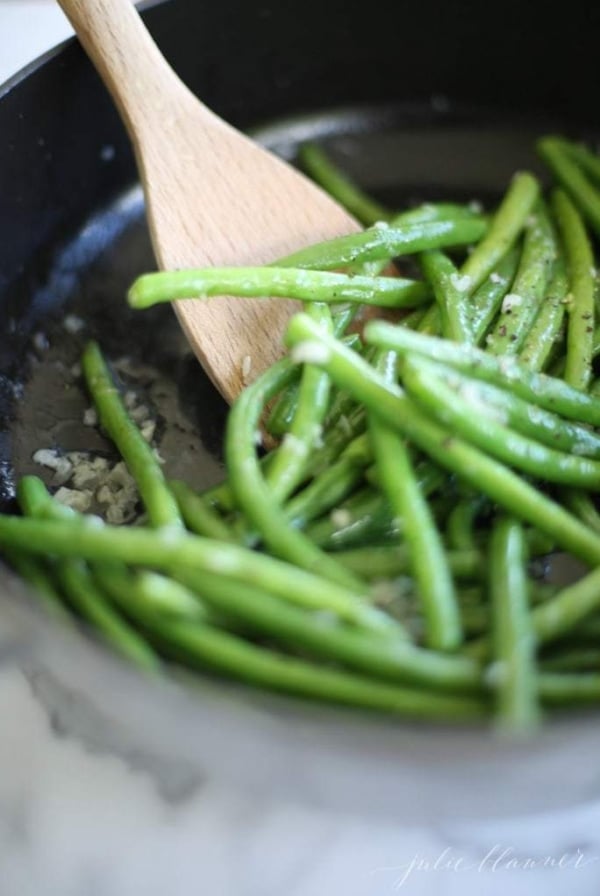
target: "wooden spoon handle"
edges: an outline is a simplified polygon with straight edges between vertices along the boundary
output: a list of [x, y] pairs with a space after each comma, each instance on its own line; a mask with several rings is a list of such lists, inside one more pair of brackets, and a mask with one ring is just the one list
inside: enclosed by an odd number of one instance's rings
[[131, 0], [57, 0], [70, 21], [80, 41], [111, 94], [131, 135], [139, 135], [145, 126], [153, 126], [166, 114], [173, 99], [173, 93], [186, 89], [162, 55], [143, 23]]

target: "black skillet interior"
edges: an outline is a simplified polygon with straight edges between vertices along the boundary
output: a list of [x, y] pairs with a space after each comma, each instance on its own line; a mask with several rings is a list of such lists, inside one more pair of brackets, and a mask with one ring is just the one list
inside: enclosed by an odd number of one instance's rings
[[[251, 128], [269, 145], [292, 160], [298, 143], [310, 136], [324, 139], [340, 163], [375, 194], [395, 204], [436, 197], [490, 200], [499, 195], [515, 168], [537, 167], [533, 147], [536, 135], [551, 128], [592, 139], [597, 135], [594, 104], [594, 38], [600, 15], [596, 7], [573, 3], [565, 20], [540, 3], [504, 2], [501, 10], [477, 3], [395, 5], [322, 2], [246, 4], [236, 0], [207, 4], [176, 0], [147, 10], [147, 22], [161, 48], [189, 86], [220, 114], [240, 127]], [[97, 337], [111, 358], [150, 363], [154, 372], [137, 371], [133, 385], [140, 386], [159, 417], [159, 442], [169, 473], [201, 486], [219, 478], [224, 405], [187, 351], [169, 308], [133, 315], [125, 308], [124, 293], [135, 275], [154, 266], [131, 151], [112, 105], [80, 49], [74, 43], [10, 84], [0, 99], [0, 411], [3, 423], [0, 444], [0, 498], [4, 508], [12, 505], [15, 476], [40, 469], [30, 458], [38, 448], [110, 452], [100, 433], [81, 422], [87, 402], [74, 368], [85, 337]], [[77, 333], [64, 324], [67, 312], [84, 323]]]
[[[537, 166], [533, 149], [535, 135], [550, 128], [593, 140], [600, 134], [596, 108], [596, 48], [600, 9], [579, 0], [554, 12], [547, 3], [504, 0], [501, 6], [477, 2], [359, 3], [354, 0], [221, 0], [217, 3], [172, 0], [146, 10], [146, 21], [164, 53], [192, 89], [225, 118], [242, 128], [257, 128], [263, 140], [289, 158], [307, 136], [326, 139], [336, 158], [370, 190], [394, 203], [438, 196], [457, 199], [498, 197], [514, 168]], [[87, 401], [73, 368], [84, 339], [95, 335], [114, 361], [125, 356], [150, 363], [154, 372], [136, 378], [160, 417], [159, 442], [170, 472], [200, 486], [220, 476], [219, 451], [225, 408], [185, 347], [169, 308], [132, 316], [125, 308], [124, 293], [133, 276], [153, 265], [132, 153], [111, 102], [80, 48], [73, 42], [32, 66], [0, 91], [0, 507], [11, 507], [16, 474], [39, 469], [30, 458], [37, 448], [111, 450], [95, 429], [81, 424]], [[367, 806], [411, 821], [460, 815], [541, 811], [593, 798], [600, 790], [596, 768], [597, 742], [595, 720], [581, 719], [574, 737], [572, 724], [549, 726], [535, 746], [505, 751], [469, 731], [440, 739], [412, 728], [255, 694], [204, 679], [163, 699], [103, 651], [50, 625], [45, 616], [23, 608], [14, 585], [0, 567], [3, 623], [14, 618], [59, 683], [73, 682], [100, 712], [92, 743], [120, 741], [128, 722], [135, 752], [147, 743], [200, 767], [219, 769], [243, 786], [361, 811]], [[75, 334], [64, 324], [65, 313], [81, 318], [85, 327]]]

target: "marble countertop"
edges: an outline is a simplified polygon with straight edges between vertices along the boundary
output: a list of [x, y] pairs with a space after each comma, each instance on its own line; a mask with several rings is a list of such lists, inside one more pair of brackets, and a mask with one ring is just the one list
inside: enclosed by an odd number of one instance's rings
[[[368, 824], [360, 819], [294, 805], [244, 797], [216, 781], [192, 782], [177, 776], [177, 769], [159, 770], [133, 766], [117, 756], [92, 750], [55, 714], [44, 695], [44, 682], [5, 661], [0, 670], [0, 896], [165, 896], [192, 896], [209, 893], [213, 896], [381, 896], [401, 891], [415, 896], [473, 894], [528, 896], [597, 895], [600, 891], [600, 805], [550, 816], [491, 824], [442, 826], [432, 829]], [[68, 24], [52, 0], [0, 0], [0, 81], [71, 33]]]
[[0, 0], [0, 83], [4, 82], [14, 73], [47, 50], [72, 34], [72, 29], [54, 0]]

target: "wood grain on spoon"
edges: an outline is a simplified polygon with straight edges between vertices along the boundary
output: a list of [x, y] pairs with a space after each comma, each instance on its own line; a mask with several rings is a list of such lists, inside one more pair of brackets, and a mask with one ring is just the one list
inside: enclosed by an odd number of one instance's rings
[[[130, 0], [58, 0], [117, 105], [132, 142], [145, 195], [152, 242], [158, 264], [162, 269], [267, 263], [314, 242], [359, 229], [357, 223], [344, 210], [304, 176], [221, 120], [197, 99], [172, 70], [153, 41]], [[225, 399], [232, 402], [247, 380], [253, 378], [281, 355], [281, 337], [295, 304], [278, 300], [242, 300], [229, 297], [203, 301], [187, 300], [174, 303], [175, 311], [197, 357]], [[247, 357], [251, 359], [250, 377], [244, 377], [241, 370], [248, 367]]]

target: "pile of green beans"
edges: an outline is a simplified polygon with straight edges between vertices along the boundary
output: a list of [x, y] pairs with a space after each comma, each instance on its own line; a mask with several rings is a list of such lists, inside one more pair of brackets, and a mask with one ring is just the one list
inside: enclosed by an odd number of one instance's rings
[[[133, 282], [127, 299], [135, 309], [186, 298], [281, 296], [302, 301], [304, 309], [290, 318], [281, 359], [247, 386], [229, 411], [224, 442], [226, 479], [200, 494], [181, 481], [170, 481], [125, 408], [121, 390], [96, 342], [88, 343], [81, 358], [84, 381], [104, 432], [109, 436], [137, 484], [143, 520], [120, 528], [62, 506], [38, 478], [27, 475], [17, 485], [18, 514], [0, 516], [0, 548], [6, 561], [31, 584], [46, 608], [64, 620], [76, 619], [149, 675], [168, 670], [170, 661], [281, 693], [409, 718], [480, 724], [487, 719], [505, 734], [528, 735], [555, 709], [600, 702], [600, 418], [595, 237], [600, 237], [600, 156], [583, 146], [555, 136], [540, 139], [537, 149], [548, 170], [548, 186], [526, 170], [515, 174], [496, 206], [480, 212], [460, 203], [430, 203], [396, 212], [369, 195], [337, 168], [321, 146], [305, 145], [298, 159], [308, 173], [365, 224], [365, 230], [306, 248], [261, 268], [219, 268], [147, 274]], [[587, 568], [577, 582], [553, 584], [553, 570], [562, 551]], [[267, 452], [256, 444], [261, 427], [275, 447]]]

